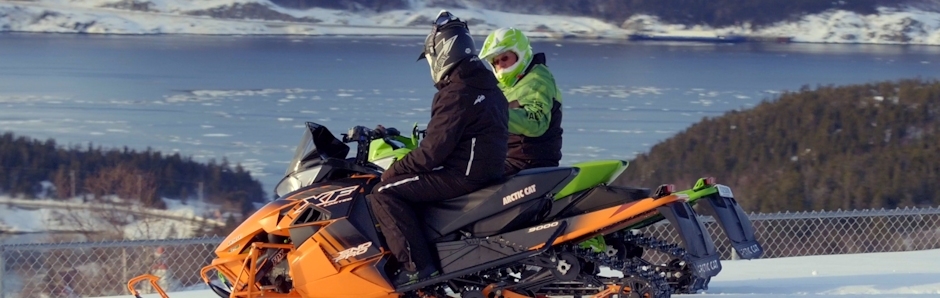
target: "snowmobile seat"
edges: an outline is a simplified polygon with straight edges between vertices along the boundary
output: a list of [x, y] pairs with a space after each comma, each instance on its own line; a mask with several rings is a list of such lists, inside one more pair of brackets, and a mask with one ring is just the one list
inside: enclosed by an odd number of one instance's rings
[[533, 200], [551, 198], [544, 195], [556, 191], [573, 178], [578, 172], [578, 168], [566, 167], [547, 167], [523, 170], [502, 183], [489, 186], [466, 195], [449, 199], [424, 206], [421, 214], [428, 227], [427, 232], [429, 239], [436, 239], [449, 234], [483, 219]]

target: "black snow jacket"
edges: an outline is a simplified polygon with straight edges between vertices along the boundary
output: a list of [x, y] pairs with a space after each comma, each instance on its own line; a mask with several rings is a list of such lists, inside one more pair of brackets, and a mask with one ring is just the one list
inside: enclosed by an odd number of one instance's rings
[[481, 60], [475, 56], [464, 59], [452, 70], [451, 74], [434, 85], [439, 91], [435, 94], [432, 104], [431, 118], [427, 126], [427, 134], [418, 147], [389, 168], [395, 175], [414, 174], [439, 170], [466, 177], [469, 182], [483, 184], [503, 178], [504, 164], [507, 156], [508, 130], [508, 101], [498, 87], [498, 82], [492, 72], [484, 66]]

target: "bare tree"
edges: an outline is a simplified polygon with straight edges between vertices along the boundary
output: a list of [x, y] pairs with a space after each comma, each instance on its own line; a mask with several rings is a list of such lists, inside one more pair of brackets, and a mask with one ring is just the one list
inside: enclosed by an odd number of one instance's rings
[[154, 207], [165, 207], [162, 201], [156, 198], [156, 185], [154, 175], [140, 170], [124, 164], [113, 167], [104, 169], [84, 180], [85, 190], [92, 194], [97, 201], [105, 196], [110, 195], [114, 195], [125, 200], [133, 199], [145, 206]]

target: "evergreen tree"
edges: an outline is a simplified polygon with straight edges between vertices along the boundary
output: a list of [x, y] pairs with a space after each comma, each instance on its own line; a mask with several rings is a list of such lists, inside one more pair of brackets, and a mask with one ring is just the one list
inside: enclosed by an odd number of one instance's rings
[[787, 92], [772, 100], [767, 100], [747, 111], [731, 111], [719, 117], [705, 119], [652, 148], [649, 153], [637, 155], [620, 179], [619, 184], [650, 187], [665, 183], [688, 186], [701, 176], [713, 175], [722, 183], [731, 186], [744, 208], [762, 212], [878, 208], [936, 205], [940, 202], [940, 186], [934, 183], [940, 170], [940, 143], [936, 134], [940, 133], [940, 82], [927, 80], [909, 79], [844, 86], [820, 86], [814, 89], [806, 87], [797, 92]]

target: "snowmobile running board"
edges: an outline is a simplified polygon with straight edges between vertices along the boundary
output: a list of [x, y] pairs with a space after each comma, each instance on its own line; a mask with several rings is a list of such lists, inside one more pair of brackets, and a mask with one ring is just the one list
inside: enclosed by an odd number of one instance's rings
[[561, 221], [560, 224], [555, 231], [545, 242], [542, 247], [531, 251], [525, 251], [510, 257], [502, 259], [493, 263], [487, 263], [453, 272], [449, 274], [445, 274], [428, 280], [421, 281], [417, 283], [396, 289], [398, 292], [406, 292], [416, 290], [426, 286], [441, 282], [441, 280], [444, 280], [465, 275], [469, 273], [475, 272], [485, 268], [503, 265], [518, 261], [526, 258], [540, 254], [552, 248], [555, 240], [563, 234], [567, 229], [568, 225], [567, 221]]

